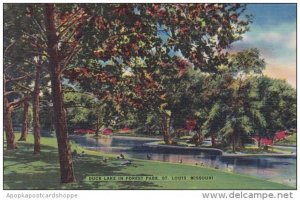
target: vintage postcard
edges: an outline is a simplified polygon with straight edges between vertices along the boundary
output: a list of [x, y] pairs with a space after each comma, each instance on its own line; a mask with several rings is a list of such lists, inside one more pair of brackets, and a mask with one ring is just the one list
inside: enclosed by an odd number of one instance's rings
[[8, 3], [2, 3], [3, 19], [3, 93], [3, 190], [297, 190], [297, 185], [297, 122], [296, 67], [297, 3], [291, 3], [79, 3]]

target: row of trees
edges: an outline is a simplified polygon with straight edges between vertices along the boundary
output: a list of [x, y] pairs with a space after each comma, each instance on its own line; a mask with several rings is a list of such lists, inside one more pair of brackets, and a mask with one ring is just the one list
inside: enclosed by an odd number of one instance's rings
[[[203, 139], [209, 137], [212, 139], [212, 145], [216, 147], [216, 138], [220, 141], [223, 146], [233, 145], [231, 149], [242, 148], [251, 136], [257, 135], [261, 137], [273, 138], [275, 133], [279, 130], [284, 130], [296, 127], [296, 90], [283, 80], [273, 79], [262, 75], [262, 71], [264, 67], [264, 61], [260, 59], [257, 49], [252, 49], [241, 52], [232, 59], [247, 54], [252, 54], [251, 62], [256, 59], [261, 64], [244, 73], [242, 65], [235, 72], [231, 71], [232, 67], [222, 67], [224, 71], [222, 74], [207, 74], [191, 69], [177, 82], [171, 82], [165, 85], [171, 95], [168, 97], [170, 108], [170, 138], [176, 136], [176, 132], [181, 130], [187, 128], [187, 120], [197, 121], [192, 131], [197, 132], [199, 138]], [[111, 126], [116, 129], [124, 127], [137, 128], [140, 134], [156, 135], [162, 133], [162, 123], [164, 123], [159, 111], [152, 108], [154, 102], [149, 102], [143, 107], [136, 109], [129, 105], [120, 111], [126, 110], [125, 114], [118, 112], [114, 104], [100, 103], [102, 106], [100, 110], [90, 108], [99, 108], [99, 102], [95, 102], [91, 97], [89, 102], [85, 94], [75, 93], [69, 93], [66, 101], [80, 106], [68, 110], [69, 115], [69, 126], [76, 128], [82, 127], [95, 128], [103, 125], [105, 127]], [[99, 118], [99, 115], [104, 116]]]
[[[249, 27], [252, 18], [244, 13], [246, 6], [239, 4], [4, 4], [4, 124], [8, 149], [16, 149], [12, 119], [12, 112], [23, 105], [23, 120], [22, 141], [26, 138], [28, 123], [28, 102], [32, 101], [34, 144], [34, 153], [40, 153], [40, 115], [47, 110], [52, 114], [57, 139], [62, 183], [75, 182], [69, 139], [67, 122], [74, 123], [88, 117], [94, 120], [98, 133], [101, 122], [108, 124], [117, 117], [121, 120], [130, 119], [135, 123], [149, 124], [148, 129], [158, 124], [166, 144], [172, 144], [171, 127], [180, 127], [180, 120], [191, 117], [197, 119], [199, 134], [209, 134], [214, 138], [221, 134], [225, 136], [224, 141], [234, 141], [234, 146], [240, 143], [241, 136], [247, 134], [252, 130], [271, 130], [270, 122], [278, 116], [290, 121], [291, 113], [285, 112], [284, 106], [289, 106], [294, 99], [294, 91], [286, 83], [269, 79], [264, 77], [257, 78], [259, 85], [253, 85], [253, 74], [260, 74], [265, 62], [259, 57], [259, 52], [254, 49], [230, 55], [227, 50], [233, 42], [240, 40]], [[272, 128], [289, 126], [282, 120], [278, 120], [278, 124]], [[262, 102], [269, 102], [273, 97], [282, 99], [272, 100], [273, 108]], [[250, 127], [250, 119], [256, 120]], [[290, 92], [281, 93], [278, 89]], [[282, 110], [276, 109], [279, 104]]]
[[[277, 131], [296, 127], [296, 94], [295, 89], [282, 80], [272, 79], [262, 75], [265, 64], [264, 60], [260, 58], [258, 49], [250, 49], [230, 55], [227, 65], [220, 66], [220, 74], [214, 74], [204, 73], [191, 68], [177, 80], [168, 81], [159, 84], [167, 88], [167, 95], [159, 96], [156, 101], [152, 99], [137, 109], [130, 105], [125, 104], [119, 112], [117, 111], [118, 105], [99, 103], [107, 106], [96, 114], [97, 110], [81, 109], [72, 110], [70, 119], [76, 127], [76, 123], [81, 125], [85, 124], [89, 127], [95, 127], [99, 122], [95, 116], [102, 116], [100, 123], [106, 127], [114, 122], [114, 127], [118, 128], [127, 126], [139, 129], [142, 134], [152, 134], [155, 132], [162, 133], [164, 121], [160, 109], [165, 106], [168, 106], [169, 118], [169, 125], [168, 129], [174, 136], [176, 131], [186, 127], [186, 122], [188, 119], [197, 121], [194, 130], [198, 132], [199, 137], [212, 137], [212, 146], [216, 146], [216, 138], [222, 141], [223, 146], [232, 144], [234, 150], [243, 147], [245, 142], [252, 136], [257, 135], [261, 137], [267, 137], [272, 138]], [[87, 104], [86, 99], [78, 98], [86, 95], [76, 93], [68, 94], [69, 100], [73, 100], [84, 107], [89, 108], [93, 103], [92, 98]], [[161, 103], [159, 100], [163, 100], [168, 103]], [[126, 91], [126, 88], [122, 87], [122, 91]], [[99, 102], [93, 106], [98, 107]], [[170, 132], [169, 139], [171, 139]]]

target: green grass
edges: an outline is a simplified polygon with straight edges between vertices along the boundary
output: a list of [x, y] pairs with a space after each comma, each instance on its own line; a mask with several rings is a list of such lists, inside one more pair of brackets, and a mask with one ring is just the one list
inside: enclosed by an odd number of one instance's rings
[[293, 134], [287, 137], [283, 140], [280, 141], [275, 144], [279, 145], [296, 145], [297, 143], [297, 139], [296, 135], [298, 134], [294, 133]]
[[[71, 184], [59, 184], [59, 170], [56, 139], [45, 137], [41, 138], [42, 146], [42, 151], [40, 155], [32, 155], [33, 143], [32, 135], [29, 135], [27, 142], [18, 142], [18, 149], [11, 151], [4, 150], [4, 188], [7, 189], [294, 189], [292, 187], [255, 178], [243, 175], [235, 174], [214, 169], [197, 166], [181, 164], [175, 164], [152, 161], [133, 159], [133, 164], [129, 166], [124, 166], [120, 165], [122, 161], [118, 160], [115, 155], [86, 150], [76, 144], [72, 144], [72, 148], [80, 152], [83, 150], [86, 152], [86, 157], [79, 159], [74, 162], [74, 167], [77, 183]], [[209, 181], [149, 181], [147, 182], [138, 181], [100, 182], [91, 182], [85, 181], [87, 176], [136, 176], [134, 175], [161, 176], [213, 176], [213, 180]], [[107, 162], [102, 161], [103, 157], [109, 158]]]
[[[249, 145], [245, 146], [246, 147], [235, 152], [238, 153], [249, 154], [249, 156], [252, 156], [258, 154], [290, 154], [290, 151], [285, 149], [275, 148], [277, 147], [271, 147], [267, 150], [266, 150], [261, 147], [260, 148], [255, 145]], [[230, 146], [226, 147], [226, 148], [218, 146], [217, 147], [207, 146], [202, 145], [197, 147], [202, 147], [209, 149], [210, 148], [216, 149], [217, 148], [224, 151], [225, 153], [230, 154], [228, 153], [233, 153], [232, 147]], [[175, 143], [177, 144], [172, 144], [172, 146], [176, 147], [196, 147], [194, 144], [191, 144], [184, 141], [179, 141]], [[165, 145], [165, 142], [163, 141], [155, 141], [157, 142], [152, 142], [152, 144], [161, 145]]]

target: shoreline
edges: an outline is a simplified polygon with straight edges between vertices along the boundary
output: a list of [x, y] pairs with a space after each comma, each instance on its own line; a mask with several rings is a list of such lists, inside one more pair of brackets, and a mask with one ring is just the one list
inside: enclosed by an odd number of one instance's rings
[[[209, 151], [213, 150], [211, 151], [221, 152], [220, 156], [226, 158], [250, 157], [283, 157], [290, 158], [295, 157], [296, 159], [296, 155], [282, 154], [233, 154], [229, 154], [223, 153], [225, 152], [220, 149], [215, 148], [197, 147], [188, 147], [178, 146], [180, 147], [169, 145], [158, 145], [152, 144], [151, 146], [151, 143], [155, 143], [156, 142], [151, 142], [143, 145], [143, 146], [153, 148], [157, 148], [166, 147], [169, 149], [179, 149], [194, 150]], [[189, 163], [184, 163], [166, 162], [158, 160], [149, 160], [138, 158], [127, 158], [134, 161], [142, 161], [156, 163], [163, 164], [167, 163], [168, 164], [182, 166], [188, 166], [193, 167], [196, 165]], [[268, 179], [261, 178], [254, 176], [248, 174], [235, 172], [236, 175], [239, 175], [247, 177], [255, 178], [255, 179], [268, 181], [272, 183], [277, 183], [292, 187], [294, 187], [294, 185], [283, 183], [276, 181]], [[232, 174], [232, 172], [227, 171], [223, 169], [216, 168], [209, 166], [201, 166], [201, 169], [202, 168], [225, 173], [228, 174]], [[98, 152], [100, 151], [93, 149], [92, 149], [82, 146], [79, 143], [78, 145], [85, 149], [91, 151]], [[108, 155], [113, 157], [119, 154], [115, 153], [109, 153], [101, 151], [100, 152], [101, 152]]]
[[[159, 147], [157, 148], [174, 149], [181, 150], [179, 149], [186, 150], [195, 150], [204, 151], [219, 152], [221, 157], [279, 157], [296, 158], [297, 156], [297, 154], [295, 153], [291, 154], [287, 153], [259, 153], [255, 154], [239, 153], [227, 153], [222, 150], [217, 148], [203, 147], [192, 147], [178, 146], [170, 145], [156, 144], [156, 142], [150, 142], [152, 143], [148, 143], [144, 144], [144, 146], [152, 148]], [[279, 145], [274, 146], [275, 147]]]
[[[138, 136], [124, 135], [99, 135], [98, 138], [113, 138], [125, 139], [129, 138], [135, 140], [152, 140], [159, 141], [162, 139], [158, 137], [142, 137]], [[97, 138], [94, 134], [87, 135], [73, 134], [68, 135], [71, 137], [86, 137]]]
[[[204, 152], [202, 151], [211, 152], [216, 152], [220, 154], [220, 156], [229, 158], [232, 157], [237, 157], [235, 158], [242, 157], [276, 157], [293, 158], [297, 158], [297, 154], [295, 153], [256, 153], [227, 153], [221, 149], [209, 147], [201, 147], [191, 146], [193, 147], [185, 146], [179, 146], [171, 145], [159, 144], [156, 142], [161, 141], [161, 138], [153, 137], [143, 137], [133, 136], [123, 135], [125, 136], [119, 135], [113, 135], [107, 137], [122, 139], [127, 139], [129, 138], [135, 140], [141, 140], [139, 141], [146, 140], [154, 140], [153, 142], [149, 142], [142, 145], [143, 147], [155, 149], [154, 148], [170, 149], [181, 150], [186, 150]], [[273, 145], [276, 147], [293, 148], [294, 146]], [[81, 135], [72, 135], [75, 136], [83, 136]]]
[[[138, 158], [131, 158], [128, 160], [136, 161], [153, 163], [164, 164], [180, 166], [195, 167], [199, 167], [202, 169], [213, 170], [211, 171], [219, 172], [232, 175], [236, 175], [255, 179], [265, 181], [272, 183], [282, 184], [282, 185], [290, 187], [294, 187], [294, 185], [292, 185], [276, 181], [268, 179], [261, 178], [247, 174], [237, 172], [233, 173], [225, 170], [223, 169], [217, 169], [213, 167], [207, 166], [196, 166], [190, 163], [184, 163], [166, 162], [158, 160], [149, 160]], [[110, 159], [115, 157], [115, 156], [119, 154], [113, 153], [109, 153], [101, 151], [98, 151], [94, 149], [90, 149], [79, 144], [76, 145], [78, 145], [82, 148], [87, 150], [88, 151], [97, 152], [101, 152], [102, 156], [106, 155]], [[217, 149], [215, 148], [216, 151], [221, 151], [223, 150]], [[202, 148], [205, 149], [209, 149], [207, 148]], [[226, 157], [226, 155], [223, 156]]]
[[298, 156], [295, 154], [223, 154], [222, 157], [280, 157], [291, 158], [295, 158]]

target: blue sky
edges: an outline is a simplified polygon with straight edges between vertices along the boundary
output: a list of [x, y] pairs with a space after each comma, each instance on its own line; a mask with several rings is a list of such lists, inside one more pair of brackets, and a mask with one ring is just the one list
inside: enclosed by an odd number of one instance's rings
[[253, 23], [250, 27], [250, 31], [246, 33], [242, 41], [239, 41], [233, 44], [232, 49], [234, 51], [239, 51], [248, 48], [256, 48], [260, 49], [261, 53], [267, 64], [264, 74], [265, 74], [271, 77], [285, 79], [296, 88], [296, 4], [248, 4], [247, 13], [253, 15]]

